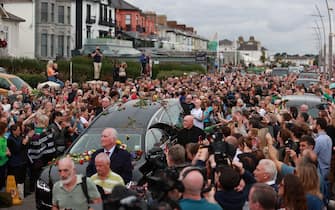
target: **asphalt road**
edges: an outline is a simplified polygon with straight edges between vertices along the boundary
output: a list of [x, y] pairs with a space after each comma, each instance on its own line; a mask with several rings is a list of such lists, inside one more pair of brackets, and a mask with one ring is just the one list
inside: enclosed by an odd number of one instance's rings
[[[1, 210], [34, 210], [36, 209], [35, 202], [35, 198], [34, 194], [27, 196], [24, 200], [23, 205], [13, 206], [9, 208], [1, 208]], [[329, 205], [328, 210], [335, 210], [335, 201], [333, 200], [331, 200]]]
[[22, 205], [13, 206], [9, 208], [1, 208], [1, 210], [3, 209], [6, 210], [34, 210], [36, 209], [35, 200], [35, 196], [36, 195], [32, 194], [26, 197], [25, 198]]

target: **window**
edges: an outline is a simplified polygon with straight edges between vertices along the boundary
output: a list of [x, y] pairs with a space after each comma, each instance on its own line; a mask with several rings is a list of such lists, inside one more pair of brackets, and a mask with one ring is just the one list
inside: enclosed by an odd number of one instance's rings
[[72, 37], [68, 36], [67, 37], [67, 56], [70, 57], [70, 45], [71, 45], [70, 41], [71, 39], [70, 38]]
[[64, 55], [64, 37], [65, 36], [61, 35], [59, 36], [58, 37], [58, 52], [57, 56], [59, 56], [63, 57]]
[[54, 22], [55, 10], [55, 6], [53, 2], [51, 5], [51, 20], [52, 24]]
[[105, 4], [104, 9], [104, 14], [103, 17], [104, 15], [103, 20], [107, 21], [107, 7]]
[[48, 42], [48, 38], [46, 33], [42, 33], [44, 34], [41, 34], [41, 56], [43, 57], [47, 57], [48, 55], [47, 56]]
[[9, 82], [5, 79], [4, 78], [0, 78], [0, 88], [8, 89], [9, 91], [10, 87], [10, 86]]
[[126, 25], [130, 25], [131, 23], [131, 15], [125, 15], [125, 23]]
[[54, 34], [52, 34], [50, 39], [51, 39], [50, 41], [51, 45], [50, 43], [50, 48], [51, 54], [50, 52], [51, 57], [54, 57], [54, 45], [55, 39]]
[[67, 22], [70, 26], [71, 22], [71, 7], [67, 7]]
[[91, 26], [87, 26], [87, 31], [86, 29], [87, 33], [86, 36], [88, 39], [91, 38]]
[[48, 3], [44, 2], [42, 2], [41, 5], [41, 22], [48, 22]]
[[86, 20], [90, 20], [91, 16], [91, 5], [87, 4], [86, 7]]
[[64, 6], [59, 6], [58, 9], [58, 23], [63, 23], [64, 25]]

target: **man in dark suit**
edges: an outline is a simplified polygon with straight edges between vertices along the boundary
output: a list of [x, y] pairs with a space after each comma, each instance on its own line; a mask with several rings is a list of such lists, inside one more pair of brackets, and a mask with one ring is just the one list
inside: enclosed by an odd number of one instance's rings
[[185, 147], [187, 143], [198, 143], [199, 140], [204, 140], [206, 137], [205, 132], [201, 129], [195, 126], [194, 126], [193, 122], [194, 118], [192, 115], [188, 115], [184, 117], [183, 122], [183, 129], [179, 130], [177, 134], [178, 144], [180, 144]]
[[96, 155], [102, 152], [105, 152], [110, 158], [110, 167], [112, 171], [120, 175], [123, 179], [125, 183], [128, 183], [132, 178], [132, 170], [131, 157], [129, 153], [125, 150], [121, 149], [116, 146], [117, 135], [117, 131], [113, 128], [107, 128], [102, 132], [101, 139], [101, 146], [104, 148], [97, 150], [94, 154], [93, 152], [92, 157], [86, 170], [86, 175], [89, 177], [96, 173], [95, 163], [95, 159]]

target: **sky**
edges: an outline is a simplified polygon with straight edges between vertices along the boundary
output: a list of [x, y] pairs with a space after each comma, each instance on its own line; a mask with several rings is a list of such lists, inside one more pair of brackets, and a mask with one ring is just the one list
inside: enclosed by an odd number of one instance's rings
[[[218, 39], [223, 39], [236, 40], [239, 36], [243, 36], [244, 40], [248, 40], [250, 36], [254, 36], [257, 41], [260, 41], [262, 46], [268, 49], [270, 53], [285, 52], [292, 54], [297, 54], [318, 53], [320, 47], [319, 34], [315, 31], [318, 25], [320, 28], [322, 43], [323, 41], [323, 33], [320, 17], [315, 16], [318, 14], [316, 6], [319, 8], [322, 14], [326, 32], [326, 39], [328, 43], [329, 26], [326, 5], [326, 1], [322, 0], [128, 0], [126, 1], [138, 7], [143, 11], [154, 11], [158, 14], [166, 14], [168, 20], [175, 20], [180, 24], [185, 24], [190, 27], [194, 27], [198, 34], [210, 40], [213, 39], [215, 33], [218, 33]], [[330, 7], [335, 7], [335, 0], [328, 0]], [[334, 16], [334, 11], [331, 16]]]

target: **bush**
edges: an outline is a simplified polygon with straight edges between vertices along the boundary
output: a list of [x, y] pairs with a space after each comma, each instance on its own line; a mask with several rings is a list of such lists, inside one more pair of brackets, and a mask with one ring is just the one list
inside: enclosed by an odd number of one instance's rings
[[45, 82], [46, 80], [46, 79], [45, 75], [37, 74], [32, 74], [20, 73], [16, 75], [18, 76], [28, 83], [31, 87], [36, 88], [38, 84], [38, 83]]
[[[5, 67], [9, 73], [22, 75], [22, 78], [35, 87], [39, 81], [46, 81], [46, 69], [47, 61], [40, 61], [35, 59], [19, 58], [0, 58], [0, 66]], [[191, 72], [205, 73], [206, 71], [204, 67], [198, 64], [191, 64], [168, 62], [162, 62], [159, 64], [153, 64], [153, 78], [164, 78], [172, 75], [175, 76], [179, 76]], [[127, 76], [130, 78], [135, 78], [141, 75], [141, 65], [138, 61], [123, 59], [117, 59], [105, 58], [102, 63], [101, 78], [103, 80], [112, 81], [112, 74], [115, 63], [119, 63], [126, 62], [128, 66], [127, 71]], [[93, 79], [93, 67], [92, 58], [88, 56], [76, 56], [71, 59], [73, 70], [72, 78], [74, 82], [81, 82], [91, 80]], [[70, 61], [64, 60], [58, 60], [59, 78], [64, 81], [70, 79]]]

